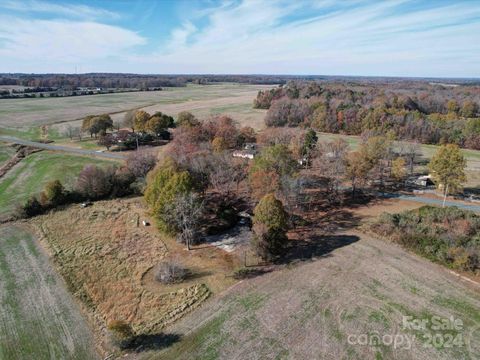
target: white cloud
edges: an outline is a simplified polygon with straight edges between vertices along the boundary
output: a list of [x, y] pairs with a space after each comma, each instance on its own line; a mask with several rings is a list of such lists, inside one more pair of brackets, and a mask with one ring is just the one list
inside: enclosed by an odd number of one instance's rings
[[26, 0], [22, 1], [14, 0], [0, 1], [0, 7], [19, 12], [48, 13], [71, 17], [86, 19], [93, 19], [97, 18], [106, 19], [115, 19], [119, 18], [119, 14], [100, 8], [83, 5], [65, 4], [60, 4], [36, 0]]
[[187, 21], [187, 22], [183, 23], [182, 27], [173, 30], [171, 35], [171, 39], [167, 47], [168, 50], [173, 51], [177, 50], [186, 46], [189, 37], [198, 30], [191, 22]]
[[[16, 71], [34, 71], [38, 68], [56, 71], [63, 65], [78, 61], [87, 64], [90, 71], [118, 71], [142, 73], [267, 73], [433, 76], [455, 76], [480, 77], [480, 43], [477, 38], [480, 31], [480, 2], [459, 1], [451, 5], [431, 5], [408, 0], [375, 1], [355, 0], [341, 2], [330, 0], [304, 1], [273, 0], [269, 1], [245, 0], [240, 2], [225, 1], [216, 7], [194, 10], [170, 32], [170, 40], [160, 46], [150, 44], [150, 49], [142, 48], [142, 54], [134, 51], [138, 45], [145, 45], [147, 40], [133, 31], [92, 21], [28, 20], [12, 17], [0, 17], [0, 69], [6, 68]], [[75, 5], [60, 5], [31, 0], [26, 3], [40, 11], [49, 11], [73, 16]], [[83, 9], [82, 19], [89, 17], [93, 10]], [[37, 59], [37, 64], [25, 62], [32, 58]]]
[[[480, 32], [480, 21], [471, 21], [472, 18], [480, 16], [480, 4], [468, 2], [426, 10], [399, 11], [398, 5], [409, 5], [407, 0], [380, 2], [355, 2], [356, 6], [325, 14], [320, 14], [314, 18], [285, 22], [285, 17], [297, 11], [302, 4], [293, 2], [262, 2], [251, 0], [238, 5], [224, 6], [208, 14], [208, 27], [189, 33], [189, 38], [195, 41], [174, 48], [175, 40], [170, 43], [169, 51], [157, 53], [157, 72], [269, 73], [351, 74], [465, 76], [480, 76], [478, 61], [480, 54], [480, 46], [477, 39]], [[456, 67], [452, 62], [452, 53], [461, 55], [462, 67]], [[318, 1], [318, 8], [330, 6], [331, 1]], [[450, 69], [449, 73], [444, 73], [446, 68]]]
[[52, 70], [66, 62], [74, 63], [85, 62], [92, 62], [99, 59], [125, 55], [132, 47], [145, 44], [146, 40], [134, 32], [119, 27], [92, 22], [49, 20], [37, 20], [29, 21], [17, 18], [8, 17], [0, 17], [0, 45], [0, 55], [5, 59], [9, 59], [11, 64], [34, 60], [41, 64], [51, 64]]

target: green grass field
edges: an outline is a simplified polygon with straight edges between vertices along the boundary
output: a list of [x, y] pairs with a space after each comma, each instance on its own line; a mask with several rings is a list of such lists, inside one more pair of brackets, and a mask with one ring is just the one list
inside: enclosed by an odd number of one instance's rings
[[1, 303], [0, 320], [0, 359], [16, 360], [31, 359], [45, 360], [50, 359], [70, 359], [87, 360], [99, 358], [95, 352], [93, 341], [88, 328], [70, 294], [66, 290], [58, 276], [51, 268], [47, 258], [38, 247], [30, 233], [19, 227], [14, 226], [0, 227], [0, 299]]
[[18, 204], [23, 203], [29, 196], [40, 192], [48, 181], [58, 179], [66, 186], [72, 185], [75, 178], [85, 165], [90, 164], [101, 164], [99, 165], [113, 164], [113, 162], [72, 155], [42, 151], [44, 152], [34, 153], [23, 160], [8, 172], [0, 181], [0, 216], [5, 216], [12, 212]]

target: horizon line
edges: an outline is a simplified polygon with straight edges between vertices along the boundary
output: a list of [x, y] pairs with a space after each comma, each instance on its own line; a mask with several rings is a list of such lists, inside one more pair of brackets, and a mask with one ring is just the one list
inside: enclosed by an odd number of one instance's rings
[[121, 72], [90, 72], [84, 73], [44, 72], [35, 73], [17, 72], [0, 72], [0, 76], [9, 75], [28, 75], [32, 76], [39, 75], [63, 75], [72, 76], [95, 75], [127, 75], [150, 76], [268, 76], [275, 77], [273, 76], [282, 77], [306, 77], [349, 78], [380, 78], [403, 79], [436, 79], [459, 80], [480, 80], [480, 77], [473, 76], [469, 77], [433, 76], [420, 76], [398, 75], [354, 75], [350, 74], [346, 75], [334, 74], [336, 75], [314, 74], [303, 74], [259, 73], [143, 73]]

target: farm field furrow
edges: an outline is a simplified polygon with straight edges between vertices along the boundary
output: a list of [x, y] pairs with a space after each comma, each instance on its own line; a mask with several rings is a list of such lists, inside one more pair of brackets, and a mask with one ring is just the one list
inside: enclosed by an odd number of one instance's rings
[[51, 267], [48, 259], [36, 243], [34, 238], [29, 232], [18, 226], [5, 226], [0, 228], [0, 297], [1, 301], [0, 314], [0, 359], [17, 360], [34, 360], [65, 359], [90, 360], [99, 358], [94, 349], [94, 345], [90, 330], [77, 305], [66, 289], [62, 281]]

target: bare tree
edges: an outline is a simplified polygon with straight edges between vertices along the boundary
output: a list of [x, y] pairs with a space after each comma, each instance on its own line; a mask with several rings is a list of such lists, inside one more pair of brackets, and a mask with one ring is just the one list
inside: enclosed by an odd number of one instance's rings
[[127, 127], [132, 129], [133, 133], [135, 130], [135, 122], [136, 110], [130, 110], [125, 113], [123, 121], [123, 126]]
[[226, 198], [230, 197], [231, 193], [246, 176], [245, 169], [245, 164], [242, 162], [236, 162], [227, 154], [224, 154], [212, 157], [210, 166], [209, 181], [212, 187]]
[[178, 241], [186, 244], [188, 251], [198, 233], [201, 218], [204, 208], [204, 204], [197, 194], [190, 192], [177, 196], [168, 212], [170, 215], [171, 219], [175, 224], [179, 231], [177, 238]]
[[73, 130], [73, 137], [78, 137], [78, 140], [81, 141], [82, 139], [82, 131], [80, 127], [74, 127]]
[[386, 178], [391, 176], [391, 166], [394, 155], [393, 146], [393, 142], [386, 136], [372, 136], [365, 143], [360, 146], [360, 151], [363, 152], [372, 167], [368, 175], [372, 182], [377, 182], [381, 190], [384, 189]]
[[119, 131], [122, 125], [122, 123], [120, 121], [116, 120], [114, 121], [113, 122], [113, 128], [118, 131]]
[[319, 173], [319, 175], [328, 179], [327, 187], [330, 202], [336, 202], [339, 197], [339, 193], [341, 182], [345, 179], [346, 173], [346, 156], [348, 152], [348, 143], [344, 140], [339, 138], [333, 141], [322, 144], [319, 148], [319, 156], [314, 159], [312, 168]]
[[409, 176], [413, 175], [414, 167], [414, 166], [420, 155], [420, 146], [418, 142], [401, 142], [400, 145], [399, 151], [400, 155], [404, 157], [406, 159], [408, 170], [409, 168]]
[[281, 199], [286, 208], [289, 213], [292, 213], [294, 209], [298, 208], [300, 202], [300, 198], [302, 194], [305, 187], [305, 179], [299, 176], [295, 176], [283, 175], [280, 180], [280, 187], [278, 193], [278, 198]]
[[111, 150], [110, 149], [115, 143], [115, 141], [112, 135], [113, 134], [103, 134], [105, 135], [101, 135], [99, 139], [97, 144], [103, 146], [105, 146], [107, 150]]
[[79, 136], [79, 134], [81, 134], [80, 128], [72, 126], [73, 125], [67, 124], [63, 130], [62, 134], [71, 139], [72, 141], [75, 136]]
[[157, 161], [157, 159], [154, 153], [150, 151], [144, 150], [138, 150], [133, 152], [127, 157], [126, 162], [126, 166], [131, 173], [137, 178], [144, 178], [151, 169], [153, 169]]
[[96, 199], [105, 197], [111, 193], [115, 169], [111, 167], [105, 169], [92, 165], [86, 165], [80, 173], [75, 184], [75, 190], [83, 197], [87, 199]]

